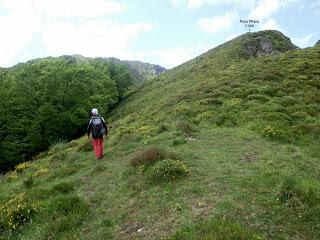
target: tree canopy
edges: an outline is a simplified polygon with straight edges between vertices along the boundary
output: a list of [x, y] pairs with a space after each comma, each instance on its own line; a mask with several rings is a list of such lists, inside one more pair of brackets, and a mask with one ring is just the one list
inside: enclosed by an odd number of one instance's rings
[[20, 162], [31, 159], [34, 155], [44, 150], [57, 141], [68, 140], [84, 135], [91, 107], [99, 108], [100, 113], [104, 114], [123, 97], [126, 91], [133, 83], [133, 78], [124, 64], [103, 62], [95, 60], [77, 61], [62, 57], [59, 58], [49, 58], [33, 60], [23, 64], [19, 64], [11, 68], [0, 70], [0, 102], [1, 106], [0, 113], [0, 170], [3, 171], [10, 168]]

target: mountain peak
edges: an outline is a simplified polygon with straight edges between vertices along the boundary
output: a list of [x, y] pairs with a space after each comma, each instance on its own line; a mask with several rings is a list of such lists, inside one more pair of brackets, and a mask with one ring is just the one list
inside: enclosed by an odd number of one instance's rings
[[247, 33], [241, 36], [240, 37], [241, 41], [243, 45], [243, 53], [249, 57], [257, 57], [257, 56], [269, 54], [277, 52], [285, 52], [291, 50], [299, 48], [293, 44], [290, 39], [280, 32], [275, 30], [265, 30], [267, 31], [262, 31], [251, 33]]

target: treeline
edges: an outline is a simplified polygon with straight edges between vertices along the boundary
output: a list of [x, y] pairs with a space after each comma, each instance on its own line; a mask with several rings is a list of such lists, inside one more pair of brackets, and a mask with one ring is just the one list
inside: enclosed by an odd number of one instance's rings
[[62, 57], [58, 58], [49, 58], [30, 61], [24, 64], [20, 64], [8, 69], [0, 69], [0, 171], [6, 171], [21, 161], [30, 160], [36, 154], [44, 150], [57, 141], [73, 139], [84, 134], [91, 108], [96, 106], [103, 115], [123, 97], [128, 88], [134, 83], [133, 78], [128, 69], [124, 64], [110, 62], [108, 63], [95, 60], [78, 61], [74, 58]]

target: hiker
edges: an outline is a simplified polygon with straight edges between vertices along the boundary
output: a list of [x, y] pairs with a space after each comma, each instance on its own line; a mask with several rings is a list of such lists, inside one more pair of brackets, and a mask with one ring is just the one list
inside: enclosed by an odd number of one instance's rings
[[97, 108], [93, 108], [91, 112], [92, 114], [89, 124], [87, 128], [87, 134], [89, 139], [90, 137], [90, 131], [92, 134], [92, 143], [95, 154], [97, 158], [97, 159], [101, 159], [103, 154], [103, 150], [104, 146], [103, 141], [103, 135], [104, 133], [107, 137], [108, 131], [107, 126], [103, 118], [103, 117], [98, 114], [98, 110]]

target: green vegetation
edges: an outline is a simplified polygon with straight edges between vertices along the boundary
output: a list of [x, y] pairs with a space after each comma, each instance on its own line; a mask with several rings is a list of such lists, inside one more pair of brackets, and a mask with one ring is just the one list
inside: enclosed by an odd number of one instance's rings
[[[0, 206], [8, 206], [6, 209], [16, 209], [15, 205], [6, 204], [23, 193], [25, 210], [30, 209], [30, 215], [24, 215], [13, 230], [7, 223], [9, 218], [1, 218], [0, 232], [3, 239], [238, 239], [319, 239], [320, 235], [319, 124], [319, 72], [320, 46], [297, 51], [279, 32], [268, 31], [243, 35], [153, 79], [136, 92], [123, 99], [109, 115], [110, 134], [105, 143], [106, 153], [100, 162], [95, 160], [93, 152], [88, 151], [90, 144], [85, 137], [66, 143], [58, 142], [32, 162], [18, 166], [0, 178]], [[272, 50], [270, 54], [263, 53], [259, 46], [267, 40], [272, 42]], [[252, 58], [247, 50], [248, 42], [258, 50], [256, 57]]]
[[125, 94], [127, 90], [134, 82], [125, 64], [105, 63], [93, 60], [83, 60], [77, 62], [75, 58], [68, 57], [33, 60], [0, 72], [0, 102], [1, 106], [0, 115], [0, 171], [4, 171], [22, 161], [31, 159], [35, 154], [45, 150], [54, 143], [61, 140], [71, 140], [84, 134], [89, 115], [89, 111], [93, 106], [98, 108], [103, 115], [118, 102]]

